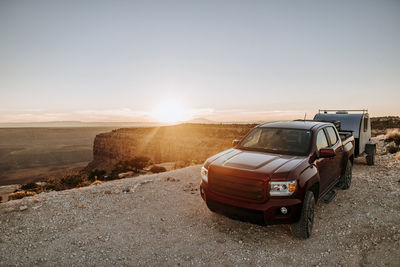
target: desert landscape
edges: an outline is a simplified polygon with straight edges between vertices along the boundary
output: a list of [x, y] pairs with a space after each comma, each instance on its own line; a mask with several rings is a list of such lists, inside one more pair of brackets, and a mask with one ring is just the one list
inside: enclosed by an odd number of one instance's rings
[[199, 195], [200, 166], [193, 166], [173, 171], [108, 182], [104, 184], [57, 192], [43, 193], [33, 196], [0, 204], [0, 260], [3, 265], [76, 265], [107, 266], [112, 264], [125, 265], [147, 265], [151, 266], [166, 265], [245, 265], [300, 266], [397, 266], [400, 261], [399, 199], [400, 193], [400, 163], [395, 154], [385, 153], [385, 137], [381, 135], [373, 139], [378, 143], [378, 155], [374, 166], [367, 166], [364, 159], [357, 160], [354, 165], [352, 186], [349, 190], [337, 191], [338, 195], [329, 205], [319, 201], [316, 207], [317, 218], [311, 238], [305, 241], [294, 238], [286, 225], [261, 226], [228, 218], [209, 211]]
[[[255, 125], [216, 125], [186, 124], [165, 127], [121, 129], [95, 135], [93, 159], [82, 171], [102, 168], [108, 172], [122, 159], [144, 154], [154, 163], [161, 165], [164, 161], [181, 162], [180, 169], [153, 174], [144, 171], [121, 176], [116, 181], [102, 182], [70, 190], [39, 192], [20, 199], [0, 204], [0, 260], [4, 266], [17, 262], [22, 265], [46, 265], [57, 264], [106, 266], [116, 262], [122, 265], [232, 265], [298, 265], [397, 266], [400, 256], [397, 252], [400, 248], [399, 213], [400, 179], [400, 155], [389, 151], [391, 146], [398, 146], [400, 132], [395, 129], [387, 129], [386, 126], [398, 126], [399, 118], [389, 118], [375, 118], [373, 124], [375, 135], [372, 140], [377, 143], [377, 157], [374, 166], [367, 166], [364, 157], [355, 161], [351, 190], [338, 191], [338, 196], [329, 204], [319, 201], [316, 208], [317, 218], [312, 237], [304, 242], [292, 236], [287, 225], [262, 226], [230, 218], [210, 212], [199, 195], [200, 169], [202, 159], [231, 146], [231, 140], [242, 136]], [[295, 255], [303, 255], [300, 259]], [[13, 187], [18, 191], [19, 186]]]
[[212, 0], [92, 1], [0, 0], [0, 266], [361, 266], [400, 266], [400, 52], [400, 1], [216, 1]]

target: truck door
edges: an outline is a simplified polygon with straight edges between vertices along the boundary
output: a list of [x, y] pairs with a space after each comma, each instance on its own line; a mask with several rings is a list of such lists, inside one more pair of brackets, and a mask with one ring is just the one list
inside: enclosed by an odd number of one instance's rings
[[335, 151], [336, 155], [330, 160], [334, 162], [334, 167], [332, 170], [332, 180], [329, 182], [331, 183], [339, 179], [339, 178], [341, 174], [342, 166], [344, 166], [343, 158], [344, 154], [344, 150], [336, 131], [333, 127], [326, 127], [325, 129], [328, 140], [331, 148]]
[[[335, 161], [330, 158], [317, 158], [316, 163], [318, 170], [320, 178], [320, 191], [321, 193], [325, 192], [333, 179], [335, 174], [333, 173], [335, 168]], [[320, 129], [317, 135], [316, 142], [317, 155], [319, 156], [319, 151], [321, 148], [325, 148], [329, 147], [329, 143], [325, 133], [324, 129]]]

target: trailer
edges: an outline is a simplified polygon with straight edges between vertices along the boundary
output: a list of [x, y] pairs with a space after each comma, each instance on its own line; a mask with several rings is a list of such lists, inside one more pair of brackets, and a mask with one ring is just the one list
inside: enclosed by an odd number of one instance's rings
[[368, 110], [362, 109], [364, 110], [319, 110], [317, 114], [314, 116], [314, 120], [319, 121], [331, 122], [335, 124], [339, 131], [352, 132], [355, 139], [355, 146], [354, 157], [361, 157], [365, 156], [368, 165], [373, 165], [375, 157], [376, 149], [376, 143], [371, 141], [371, 124], [369, 115]]

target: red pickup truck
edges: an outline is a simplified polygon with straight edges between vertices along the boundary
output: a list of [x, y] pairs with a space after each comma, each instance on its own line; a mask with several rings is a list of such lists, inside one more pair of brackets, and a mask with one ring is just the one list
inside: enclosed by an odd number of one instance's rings
[[293, 121], [268, 123], [256, 126], [240, 141], [234, 140], [232, 148], [207, 159], [201, 170], [201, 178], [200, 193], [210, 210], [249, 221], [261, 222], [265, 224], [275, 224], [280, 223], [291, 224], [292, 233], [298, 238], [308, 238], [312, 230], [314, 219], [314, 207], [317, 200], [324, 198], [327, 202], [335, 196], [334, 186], [344, 189], [350, 188], [354, 153], [354, 138], [350, 132], [338, 132], [334, 124], [326, 122], [310, 121]]

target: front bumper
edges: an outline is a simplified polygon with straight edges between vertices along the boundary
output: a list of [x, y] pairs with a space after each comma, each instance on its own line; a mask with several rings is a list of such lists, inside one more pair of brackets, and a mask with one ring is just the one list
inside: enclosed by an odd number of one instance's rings
[[[300, 218], [302, 206], [302, 200], [295, 198], [271, 198], [263, 203], [252, 203], [222, 196], [210, 190], [208, 184], [203, 181], [200, 185], [200, 193], [210, 210], [226, 215], [230, 217], [262, 224], [288, 224], [297, 222]], [[289, 212], [285, 215], [280, 212], [281, 207], [286, 207]]]

